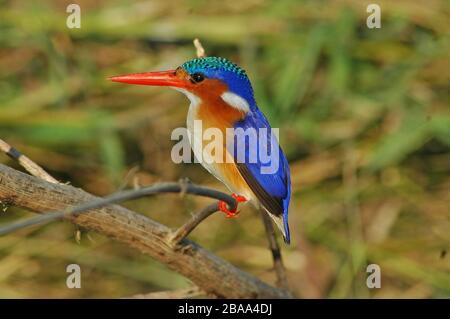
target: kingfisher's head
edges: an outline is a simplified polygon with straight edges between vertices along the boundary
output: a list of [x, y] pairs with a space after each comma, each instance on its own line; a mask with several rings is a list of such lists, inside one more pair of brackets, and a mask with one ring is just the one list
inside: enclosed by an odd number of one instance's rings
[[159, 72], [150, 72], [111, 77], [110, 80], [124, 83], [157, 86], [167, 86], [172, 87], [184, 93], [189, 97], [191, 101], [207, 100], [212, 101], [216, 99], [221, 99], [231, 106], [241, 111], [248, 112], [251, 108], [255, 107], [253, 92], [251, 84], [244, 70], [235, 64], [224, 58], [218, 57], [204, 57], [190, 60], [184, 63], [175, 70], [171, 70]]

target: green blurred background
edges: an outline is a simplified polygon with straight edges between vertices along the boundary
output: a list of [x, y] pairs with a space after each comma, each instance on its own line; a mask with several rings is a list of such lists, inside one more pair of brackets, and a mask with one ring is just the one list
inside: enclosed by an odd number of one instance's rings
[[[289, 212], [293, 243], [282, 248], [292, 290], [300, 297], [321, 298], [381, 298], [394, 297], [435, 298], [450, 297], [450, 191], [449, 26], [450, 6], [448, 1], [377, 1], [382, 11], [382, 29], [367, 29], [366, 24], [368, 1], [268, 1], [256, 0], [210, 1], [75, 1], [81, 6], [81, 29], [66, 28], [66, 6], [74, 1], [0, 1], [0, 136], [43, 166], [58, 179], [101, 196], [131, 186], [188, 177], [196, 183], [227, 190], [198, 164], [175, 165], [170, 158], [172, 129], [184, 126], [188, 103], [183, 95], [168, 89], [121, 85], [105, 80], [111, 75], [173, 68], [194, 57], [193, 38], [200, 37], [208, 55], [219, 55], [233, 60], [246, 69], [253, 84], [258, 103], [274, 127], [280, 127], [280, 140], [291, 165], [293, 193]], [[60, 221], [40, 228], [28, 229], [0, 238], [0, 297], [124, 297], [140, 293], [188, 287], [188, 281], [150, 258], [102, 236]], [[238, 219], [228, 220], [219, 213], [209, 218], [191, 236], [194, 240], [243, 269], [273, 284], [275, 280], [260, 218], [247, 206]], [[183, 223], [192, 213], [210, 201], [198, 198], [163, 195], [124, 204], [129, 207], [173, 228]], [[66, 289], [66, 264], [77, 263], [82, 267], [82, 289]], [[382, 289], [366, 288], [367, 264], [381, 265]], [[1, 224], [34, 215], [30, 212], [6, 207], [0, 214]], [[21, 169], [12, 160], [0, 155], [0, 162]]]

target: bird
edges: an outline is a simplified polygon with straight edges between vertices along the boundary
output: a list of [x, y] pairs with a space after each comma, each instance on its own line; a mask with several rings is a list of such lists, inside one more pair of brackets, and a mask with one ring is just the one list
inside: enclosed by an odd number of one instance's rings
[[[201, 121], [205, 129], [214, 128], [228, 136], [236, 129], [261, 131], [265, 130], [266, 134], [255, 134], [258, 143], [251, 143], [251, 139], [235, 133], [232, 137], [234, 143], [222, 143], [223, 151], [228, 160], [221, 161], [201, 160], [199, 161], [206, 170], [227, 186], [238, 203], [251, 202], [256, 208], [261, 209], [270, 216], [280, 230], [286, 244], [290, 244], [290, 233], [288, 219], [289, 204], [291, 195], [291, 185], [289, 164], [283, 152], [267, 119], [257, 105], [251, 82], [245, 70], [224, 57], [206, 56], [192, 59], [171, 70], [164, 71], [137, 73], [110, 77], [110, 81], [131, 84], [171, 87], [183, 93], [190, 101], [186, 122], [189, 140], [194, 154], [197, 159], [202, 158], [203, 147], [202, 143], [197, 143], [202, 137], [201, 132], [195, 132], [195, 121]], [[259, 151], [258, 144], [263, 141], [275, 151], [273, 159], [277, 162], [276, 168], [270, 172], [264, 172], [264, 164], [255, 153]], [[219, 210], [225, 213], [228, 218], [236, 217], [239, 211], [229, 209], [225, 202], [221, 201], [218, 205]], [[241, 154], [241, 159], [237, 157], [236, 153]], [[257, 157], [251, 160], [251, 156]]]

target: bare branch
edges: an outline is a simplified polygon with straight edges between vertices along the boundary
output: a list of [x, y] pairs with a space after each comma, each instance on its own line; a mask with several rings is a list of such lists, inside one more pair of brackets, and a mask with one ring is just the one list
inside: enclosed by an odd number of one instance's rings
[[204, 208], [198, 213], [192, 216], [192, 218], [188, 221], [185, 224], [175, 231], [170, 239], [172, 245], [174, 246], [178, 244], [182, 240], [188, 236], [202, 221], [214, 213], [218, 211], [218, 203], [214, 203], [209, 205]]
[[[207, 197], [213, 198], [224, 201], [229, 205], [230, 209], [235, 209], [237, 205], [236, 200], [232, 197], [216, 190], [203, 187], [190, 183], [181, 182], [179, 183], [160, 183], [138, 189], [119, 192], [113, 194], [106, 197], [85, 203], [72, 208], [61, 211], [45, 213], [40, 216], [13, 223], [0, 228], [0, 235], [4, 235], [29, 226], [45, 224], [50, 222], [68, 217], [71, 215], [77, 215], [85, 212], [112, 204], [156, 194], [163, 193], [177, 193], [182, 192]], [[207, 216], [195, 223], [191, 228], [186, 235], [202, 220]]]
[[285, 269], [283, 263], [279, 245], [276, 238], [275, 233], [272, 222], [269, 216], [264, 211], [260, 211], [261, 216], [264, 224], [267, 237], [269, 244], [269, 249], [271, 250], [274, 264], [275, 271], [277, 276], [277, 286], [282, 289], [289, 290], [289, 288]]
[[[142, 215], [129, 210], [121, 206], [111, 204], [102, 208], [89, 209], [89, 214], [67, 215], [66, 219], [82, 227], [99, 232], [148, 255], [191, 280], [195, 285], [207, 293], [220, 298], [289, 298], [290, 296], [286, 291], [272, 287], [253, 276], [237, 268], [191, 241], [187, 239], [181, 241], [174, 247], [169, 239], [174, 237], [170, 229]], [[40, 213], [50, 211], [69, 212], [78, 206], [87, 203], [103, 203], [104, 199], [96, 197], [80, 189], [75, 188], [69, 185], [50, 183], [41, 179], [20, 172], [0, 164], [0, 201], [28, 209]], [[180, 185], [176, 183], [168, 188], [177, 193], [180, 189]]]
[[13, 147], [4, 141], [5, 140], [0, 139], [0, 150], [7, 154], [7, 155], [15, 160], [31, 174], [34, 176], [39, 177], [49, 182], [54, 183], [59, 183], [57, 180], [47, 173], [44, 169], [29, 158]]

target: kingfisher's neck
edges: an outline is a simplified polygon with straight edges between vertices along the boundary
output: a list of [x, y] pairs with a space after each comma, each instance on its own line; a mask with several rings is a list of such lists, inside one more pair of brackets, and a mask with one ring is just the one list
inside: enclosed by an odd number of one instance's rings
[[195, 101], [198, 103], [191, 103], [189, 110], [190, 119], [189, 117], [188, 120], [201, 120], [203, 123], [203, 127], [207, 128], [210, 127], [216, 127], [220, 129], [224, 128], [233, 127], [235, 123], [245, 118], [246, 114], [247, 113], [234, 107], [225, 102], [222, 98], [218, 97], [219, 98], [213, 99]]
[[252, 95], [251, 102], [232, 92], [227, 91], [224, 87], [220, 88], [216, 87], [211, 87], [210, 90], [194, 92], [183, 89], [175, 88], [187, 96], [191, 102], [190, 105], [187, 119], [189, 128], [195, 119], [204, 122], [204, 127], [216, 127], [221, 128], [234, 127], [235, 123], [245, 118], [248, 113], [257, 108]]

